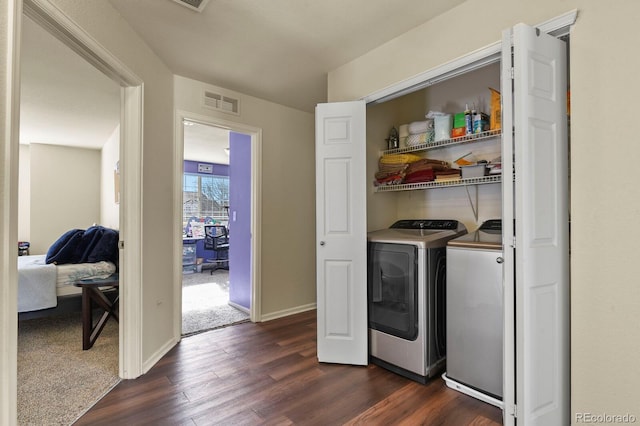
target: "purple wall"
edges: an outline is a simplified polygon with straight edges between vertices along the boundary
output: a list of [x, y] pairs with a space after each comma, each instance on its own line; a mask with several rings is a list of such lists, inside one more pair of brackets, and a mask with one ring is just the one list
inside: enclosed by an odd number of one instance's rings
[[232, 132], [229, 137], [230, 149], [229, 182], [230, 188], [229, 229], [230, 241], [229, 258], [230, 272], [229, 279], [230, 287], [229, 300], [250, 310], [251, 298], [251, 163], [251, 136]]

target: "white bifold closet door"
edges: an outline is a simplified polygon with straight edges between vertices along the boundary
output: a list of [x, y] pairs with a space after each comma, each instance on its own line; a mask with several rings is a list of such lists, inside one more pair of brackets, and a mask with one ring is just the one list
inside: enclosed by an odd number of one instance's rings
[[366, 223], [366, 164], [365, 160], [366, 132], [365, 103], [361, 101], [339, 103], [319, 104], [316, 109], [316, 218], [317, 284], [317, 354], [320, 362], [366, 365], [368, 361]]
[[503, 33], [502, 80], [503, 110], [503, 211], [505, 318], [505, 370], [504, 381], [505, 425], [570, 425], [569, 304], [568, 193], [568, 150], [566, 106], [567, 81], [566, 46], [563, 41], [522, 23]]

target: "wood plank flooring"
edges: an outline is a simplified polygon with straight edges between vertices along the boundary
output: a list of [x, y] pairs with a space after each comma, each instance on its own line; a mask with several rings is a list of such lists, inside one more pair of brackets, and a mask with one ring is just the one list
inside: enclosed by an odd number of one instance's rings
[[76, 425], [299, 425], [453, 425], [493, 426], [502, 424], [501, 410], [450, 389], [438, 377], [424, 386], [376, 366], [359, 367], [317, 363], [316, 354], [316, 312], [312, 311], [259, 324], [245, 323], [185, 338], [153, 367], [147, 374], [135, 380], [124, 380], [77, 421]]

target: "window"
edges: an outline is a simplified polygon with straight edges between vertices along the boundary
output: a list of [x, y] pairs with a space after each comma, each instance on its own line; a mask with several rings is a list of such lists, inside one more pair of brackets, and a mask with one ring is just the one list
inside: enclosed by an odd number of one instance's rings
[[228, 219], [229, 191], [229, 180], [228, 176], [201, 175], [185, 173], [183, 176], [183, 228], [186, 227], [188, 220], [193, 217], [204, 220], [204, 219], [211, 218], [217, 223], [221, 222], [226, 223]]

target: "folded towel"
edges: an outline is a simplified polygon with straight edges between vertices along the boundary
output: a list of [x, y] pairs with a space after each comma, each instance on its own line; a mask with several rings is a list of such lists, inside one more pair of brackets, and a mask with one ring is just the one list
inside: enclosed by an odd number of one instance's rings
[[376, 178], [378, 174], [379, 173], [383, 175], [386, 174], [391, 174], [402, 173], [406, 172], [407, 168], [408, 168], [409, 164], [403, 163], [399, 164], [380, 164], [379, 166], [379, 170], [376, 174]]
[[427, 132], [429, 130], [434, 128], [433, 120], [429, 119], [430, 120], [411, 122], [408, 126], [408, 130], [410, 134], [418, 134]]
[[376, 179], [374, 182], [374, 186], [390, 185], [394, 185], [401, 184], [405, 176], [404, 172], [400, 173], [379, 174], [376, 174]]
[[400, 139], [401, 138], [409, 136], [409, 124], [403, 124], [399, 126], [399, 131], [398, 129], [399, 135]]
[[417, 161], [422, 158], [414, 154], [387, 154], [382, 156], [379, 160], [379, 164], [405, 164]]
[[435, 173], [431, 168], [426, 170], [422, 170], [412, 173], [407, 174], [403, 182], [404, 184], [412, 183], [416, 183], [433, 181], [435, 178]]
[[460, 180], [461, 178], [461, 170], [459, 169], [446, 169], [448, 170], [444, 170], [435, 172], [435, 180], [438, 181], [451, 181]]
[[436, 176], [460, 176], [461, 174], [461, 170], [459, 169], [447, 169], [445, 170], [438, 171], [434, 174], [436, 174]]
[[461, 176], [459, 175], [439, 175], [435, 177], [435, 181], [438, 182], [444, 182], [457, 181], [461, 180]]
[[437, 172], [440, 171], [445, 171], [449, 169], [448, 163], [444, 161], [428, 159], [422, 159], [408, 165], [406, 172], [408, 174], [416, 172], [422, 170], [432, 170]]
[[435, 134], [433, 128], [423, 133], [416, 134], [412, 134], [407, 137], [406, 144], [408, 146], [413, 146], [421, 144], [433, 142]]

